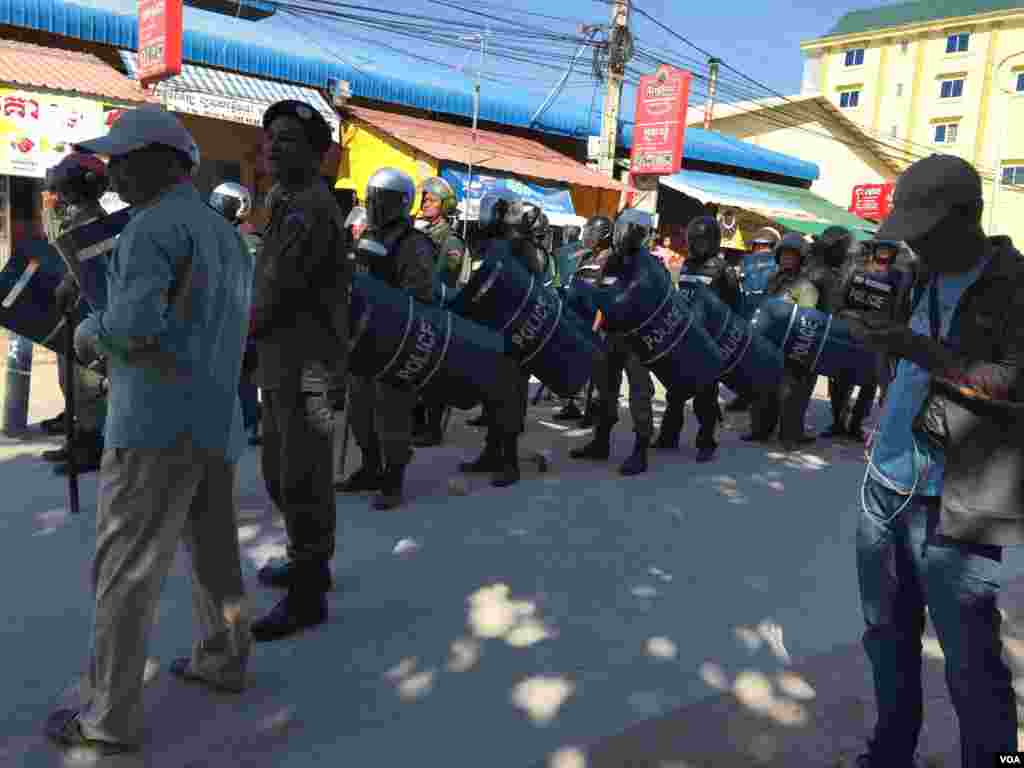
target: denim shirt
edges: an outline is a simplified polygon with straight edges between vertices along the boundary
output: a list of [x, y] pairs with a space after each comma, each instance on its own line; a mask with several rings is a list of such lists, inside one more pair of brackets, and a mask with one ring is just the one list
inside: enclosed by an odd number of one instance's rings
[[[895, 377], [890, 385], [872, 449], [869, 471], [875, 480], [902, 494], [924, 496], [941, 496], [943, 485], [944, 457], [942, 451], [928, 441], [913, 434], [913, 424], [929, 393], [930, 372], [907, 360], [900, 360]], [[957, 309], [964, 292], [975, 283], [988, 264], [987, 258], [970, 271], [961, 275], [937, 276], [941, 323], [940, 337], [954, 347], [957, 339]], [[922, 290], [911, 317], [910, 328], [917, 334], [930, 336], [931, 328], [928, 291], [931, 285], [926, 285]]]
[[108, 359], [110, 389], [105, 441], [106, 448], [159, 449], [169, 448], [183, 435], [189, 434], [198, 448], [235, 462], [244, 451], [244, 434], [237, 392], [251, 300], [253, 259], [238, 233], [203, 201], [193, 184], [184, 182], [173, 187], [136, 215], [121, 234], [108, 266], [108, 306], [87, 318], [78, 332], [92, 337]]

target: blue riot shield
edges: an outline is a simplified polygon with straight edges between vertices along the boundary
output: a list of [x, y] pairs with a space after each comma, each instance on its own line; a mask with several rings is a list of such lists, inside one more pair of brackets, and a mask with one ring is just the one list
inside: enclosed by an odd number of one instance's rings
[[82, 296], [94, 310], [102, 310], [107, 304], [107, 266], [109, 254], [113, 251], [117, 238], [135, 213], [135, 209], [129, 207], [70, 230], [59, 237], [55, 244], [68, 270], [74, 275]]
[[740, 314], [749, 320], [765, 297], [769, 281], [778, 270], [778, 265], [773, 252], [763, 252], [756, 254], [747, 254], [743, 257], [741, 269], [741, 301]]

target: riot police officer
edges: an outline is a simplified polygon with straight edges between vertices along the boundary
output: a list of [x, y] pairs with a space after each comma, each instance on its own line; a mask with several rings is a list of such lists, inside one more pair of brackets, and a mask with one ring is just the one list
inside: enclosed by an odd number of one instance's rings
[[[590, 218], [585, 222], [581, 235], [582, 250], [577, 253], [574, 265], [573, 279], [580, 279], [595, 286], [601, 276], [603, 266], [611, 247], [613, 224], [610, 218], [602, 215], [597, 215]], [[593, 427], [599, 420], [599, 415], [603, 410], [595, 385], [592, 380], [588, 385], [588, 401], [586, 411], [580, 424], [583, 429]], [[591, 393], [594, 397], [590, 400]]]
[[[475, 461], [459, 463], [459, 471], [466, 473], [492, 473], [492, 486], [505, 487], [518, 483], [520, 476], [518, 457], [518, 438], [525, 430], [529, 375], [521, 369], [519, 375], [512, 384], [513, 391], [510, 395], [516, 407], [501, 410], [484, 405], [483, 415], [487, 428], [483, 452]], [[507, 244], [513, 255], [531, 275], [541, 275], [542, 266], [531, 234], [540, 209], [523, 202], [507, 191], [486, 194], [480, 203], [479, 224], [483, 240], [480, 251], [483, 258]]]
[[[466, 248], [462, 240], [455, 234], [450, 221], [457, 208], [457, 198], [449, 183], [439, 177], [432, 177], [425, 180], [422, 185], [420, 213], [416, 223], [418, 229], [426, 234], [435, 245], [434, 280], [447, 291], [456, 290], [463, 272]], [[445, 404], [420, 402], [416, 407], [414, 421], [416, 428], [414, 444], [419, 447], [429, 447], [439, 445], [443, 442], [443, 424]]]
[[[107, 216], [99, 201], [108, 188], [106, 166], [94, 155], [73, 152], [48, 171], [44, 182], [44, 193], [50, 196], [50, 206], [44, 206], [46, 233], [52, 244], [63, 233]], [[43, 452], [42, 459], [56, 463], [55, 471], [59, 476], [67, 473], [69, 459], [73, 458], [78, 473], [98, 471], [104, 445], [103, 435], [107, 402], [102, 375], [95, 370], [71, 363], [61, 355], [58, 360], [58, 378], [62, 392], [66, 394], [68, 386], [73, 386], [76, 396], [76, 425], [61, 448]], [[80, 298], [77, 282], [69, 270], [54, 292], [54, 300], [61, 315], [77, 304]]]
[[[415, 183], [406, 173], [392, 168], [382, 168], [372, 175], [367, 184], [366, 203], [368, 227], [356, 246], [357, 258], [365, 264], [370, 275], [426, 304], [433, 303], [434, 243], [427, 235], [416, 229], [411, 215], [416, 195]], [[417, 397], [416, 393], [395, 388], [369, 377], [353, 377], [350, 419], [353, 434], [362, 452], [362, 466], [342, 484], [340, 490], [347, 493], [377, 491], [372, 504], [377, 511], [391, 509], [401, 504], [405, 470], [412, 456], [411, 444], [413, 411]]]
[[[720, 299], [735, 312], [739, 311], [740, 291], [737, 279], [720, 254], [722, 232], [717, 219], [712, 216], [701, 216], [691, 221], [687, 229], [687, 242], [688, 256], [682, 268], [679, 280], [679, 290], [685, 291], [688, 285], [702, 284], [717, 294]], [[699, 390], [694, 398], [694, 411], [699, 424], [697, 439], [697, 461], [703, 463], [711, 460], [717, 448], [715, 433], [720, 414], [718, 398], [719, 384], [715, 382]], [[685, 395], [669, 390], [667, 394], [667, 406], [655, 448], [661, 450], [678, 450], [680, 434], [685, 420]]]
[[[564, 228], [564, 242], [552, 255], [555, 272], [555, 285], [564, 290], [570, 285], [576, 273], [578, 267], [586, 260], [592, 258], [592, 250], [586, 247], [581, 238], [583, 229], [573, 226]], [[573, 396], [565, 400], [562, 408], [553, 415], [554, 419], [560, 421], [573, 421], [582, 419], [584, 415], [579, 409]], [[611, 222], [605, 217], [595, 217], [607, 222], [607, 228], [610, 232]], [[595, 220], [591, 219], [589, 223]]]
[[[865, 322], [870, 325], [889, 325], [897, 323], [908, 316], [907, 298], [913, 281], [910, 273], [897, 267], [894, 263], [901, 244], [888, 241], [874, 241], [866, 245], [864, 258], [851, 261], [841, 276], [838, 287], [835, 311], [838, 317], [854, 322]], [[838, 377], [831, 382], [830, 393], [834, 423], [823, 435], [827, 437], [847, 437], [863, 443], [865, 437], [862, 426], [872, 407], [880, 384], [887, 383], [887, 362], [880, 357], [873, 376], [866, 376], [862, 371], [860, 389], [851, 412], [848, 406], [854, 385], [851, 375]], [[849, 411], [849, 425], [843, 423]]]
[[[250, 337], [247, 341], [239, 386], [239, 397], [241, 402], [244, 429], [250, 434], [250, 444], [258, 444], [262, 442], [258, 435], [259, 409], [258, 388], [252, 377], [256, 367], [255, 341]], [[214, 189], [209, 200], [209, 205], [217, 211], [235, 227], [240, 228], [252, 211], [252, 198], [248, 188], [235, 182], [223, 182]], [[243, 234], [239, 229], [239, 233], [245, 242], [254, 260], [258, 258], [262, 245], [262, 237], [252, 232]]]
[[[610, 434], [618, 418], [618, 404], [623, 372], [627, 375], [629, 391], [629, 405], [635, 433], [634, 450], [620, 468], [620, 473], [627, 476], [641, 474], [648, 469], [648, 453], [653, 431], [653, 417], [652, 404], [654, 388], [650, 373], [629, 350], [625, 342], [612, 336], [609, 340], [607, 359], [595, 361], [593, 379], [601, 404], [595, 438], [584, 447], [571, 451], [570, 455], [577, 459], [608, 460], [610, 456]], [[600, 281], [605, 282], [621, 277], [641, 252], [650, 256], [643, 248], [653, 229], [653, 221], [650, 215], [635, 209], [625, 209], [617, 218], [609, 238], [595, 243], [600, 250], [595, 258], [602, 266]]]
[[[751, 317], [755, 308], [765, 295], [769, 280], [778, 268], [774, 255], [775, 249], [782, 236], [772, 227], [763, 227], [755, 233], [751, 241], [751, 251], [743, 257], [739, 278], [741, 289], [741, 313], [747, 318]], [[738, 396], [725, 407], [726, 412], [742, 412], [750, 407], [751, 401], [742, 396]]]
[[288, 562], [262, 567], [258, 577], [264, 585], [288, 588], [288, 593], [267, 616], [252, 625], [253, 638], [259, 641], [273, 640], [325, 621], [327, 614], [326, 594], [332, 582], [329, 564], [335, 550], [336, 515], [333, 482], [333, 414], [343, 408], [348, 349], [348, 320], [351, 271], [342, 257], [350, 245], [340, 209], [318, 170], [331, 143], [331, 128], [318, 110], [303, 102], [288, 100], [273, 104], [264, 115], [263, 124], [269, 144], [268, 161], [275, 185], [270, 196], [274, 201], [256, 269], [251, 334], [255, 338], [258, 363], [255, 380], [264, 394], [262, 468], [267, 491], [284, 518], [288, 539]]
[[[813, 442], [816, 438], [804, 434], [804, 417], [817, 378], [814, 373], [795, 363], [787, 363], [780, 391], [764, 393], [751, 407], [751, 432], [740, 439], [749, 442], [760, 442], [770, 440], [778, 425], [783, 448], [787, 451], [796, 450], [799, 445]], [[775, 253], [779, 268], [768, 282], [767, 294], [805, 308], [816, 308], [819, 301], [818, 290], [804, 273], [808, 245], [800, 233], [790, 232], [778, 244]]]

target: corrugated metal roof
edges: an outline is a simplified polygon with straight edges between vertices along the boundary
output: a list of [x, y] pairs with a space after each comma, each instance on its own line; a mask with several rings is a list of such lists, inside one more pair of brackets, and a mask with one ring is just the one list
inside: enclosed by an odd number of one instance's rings
[[474, 143], [472, 128], [444, 124], [425, 119], [356, 107], [351, 109], [353, 116], [436, 159], [468, 164], [471, 160], [475, 167], [508, 172], [522, 176], [564, 182], [583, 186], [621, 190], [621, 184], [550, 148], [538, 141], [479, 129]]
[[1013, 9], [1024, 9], [1024, 5], [1018, 0], [919, 0], [915, 1], [869, 9], [853, 11], [842, 16], [827, 36], [856, 34], [872, 30], [906, 25]]
[[49, 48], [8, 40], [0, 40], [0, 82], [72, 94], [79, 94], [121, 102], [138, 103], [147, 101], [147, 96], [136, 82], [126, 77], [97, 57], [89, 54]]
[[[358, 70], [342, 62], [312, 58], [186, 29], [183, 38], [183, 56], [186, 61], [262, 77], [325, 88], [328, 78], [348, 80], [354, 97], [469, 118], [474, 114], [472, 93], [421, 85]], [[85, 7], [61, 0], [0, 0], [0, 24], [9, 24], [126, 49], [137, 50], [137, 24], [135, 16], [117, 14], [105, 9]], [[819, 177], [818, 165], [711, 132], [689, 127], [684, 152], [686, 158], [811, 181]], [[591, 115], [591, 125], [580, 111], [550, 108], [535, 125], [530, 122], [535, 108], [486, 97], [480, 99], [480, 120], [518, 127], [529, 127], [542, 132], [581, 138], [598, 134], [599, 114]], [[620, 120], [620, 142], [628, 149], [632, 139], [632, 122]]]

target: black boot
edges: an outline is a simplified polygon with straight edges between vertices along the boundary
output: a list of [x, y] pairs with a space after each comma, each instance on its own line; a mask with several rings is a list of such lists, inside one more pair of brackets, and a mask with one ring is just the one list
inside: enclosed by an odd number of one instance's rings
[[829, 439], [841, 437], [845, 436], [847, 434], [847, 430], [842, 426], [841, 421], [837, 420], [826, 430], [821, 433], [821, 437]]
[[591, 401], [591, 406], [586, 411], [581, 421], [580, 426], [582, 428], [590, 428], [594, 426], [598, 423], [598, 415], [603, 408], [603, 406], [600, 401], [595, 399]]
[[494, 475], [491, 481], [492, 486], [501, 488], [510, 486], [520, 481], [520, 473], [518, 453], [518, 435], [511, 435], [503, 438], [501, 442], [501, 468]]
[[477, 459], [471, 462], [461, 462], [458, 467], [460, 472], [471, 474], [493, 473], [501, 471], [503, 467], [501, 445], [497, 437], [489, 433], [482, 453]]
[[860, 422], [851, 421], [849, 428], [845, 435], [847, 437], [851, 440], [862, 444], [866, 441], [866, 436]]
[[478, 427], [485, 426], [487, 423], [487, 414], [483, 409], [478, 416], [468, 420], [465, 422], [467, 426]]
[[402, 492], [404, 480], [405, 464], [388, 464], [381, 477], [380, 490], [373, 500], [372, 505], [375, 510], [381, 511], [393, 509], [401, 505], [403, 498]]
[[637, 434], [633, 451], [629, 458], [621, 465], [619, 472], [624, 476], [634, 476], [646, 472], [648, 468], [648, 453], [650, 442], [649, 436]]
[[752, 402], [747, 398], [742, 396], [738, 396], [726, 406], [725, 411], [731, 413], [740, 412], [748, 410]]
[[659, 434], [654, 446], [657, 451], [679, 451], [680, 445], [680, 435], [685, 417], [685, 411], [670, 404], [663, 415]]
[[65, 412], [62, 413], [50, 419], [46, 419], [40, 423], [41, 428], [44, 433], [51, 435], [65, 434]]
[[328, 612], [326, 595], [322, 592], [301, 588], [292, 588], [282, 600], [278, 602], [268, 615], [252, 624], [251, 629], [252, 638], [257, 642], [266, 642], [288, 637], [304, 629], [319, 625], [326, 621]]
[[333, 589], [333, 581], [329, 566], [326, 562], [308, 565], [290, 560], [266, 565], [257, 572], [257, 580], [266, 587], [288, 589], [306, 587], [314, 591], [320, 590], [325, 592]]
[[73, 455], [76, 472], [82, 474], [98, 471], [101, 463], [104, 443], [102, 434], [97, 432], [77, 432], [70, 446], [70, 452], [65, 452], [64, 463], [58, 464], [54, 469], [55, 473], [60, 476], [67, 475], [70, 468], [68, 463]]
[[62, 463], [68, 460], [70, 453], [70, 441], [66, 439], [60, 448], [47, 450], [41, 453], [40, 457], [45, 461], [53, 463]]
[[443, 441], [443, 421], [445, 408], [437, 406], [430, 406], [426, 412], [426, 422], [422, 429], [418, 434], [414, 436], [413, 444], [418, 447], [433, 447], [441, 445]]
[[365, 448], [362, 460], [362, 465], [343, 482], [335, 484], [335, 490], [344, 493], [360, 493], [379, 490], [381, 482], [381, 461], [380, 448], [376, 435], [372, 435], [370, 439], [370, 445]]
[[604, 461], [609, 459], [611, 452], [610, 441], [611, 427], [607, 426], [599, 426], [593, 440], [581, 448], [573, 449], [570, 453], [571, 458], [578, 459], [584, 459]]
[[696, 459], [697, 463], [705, 463], [709, 462], [714, 458], [717, 448], [714, 429], [713, 428], [706, 431], [699, 429], [696, 442], [697, 448], [697, 455]]
[[553, 415], [553, 419], [559, 421], [574, 421], [582, 418], [583, 414], [579, 409], [574, 400], [570, 399], [560, 410]]

